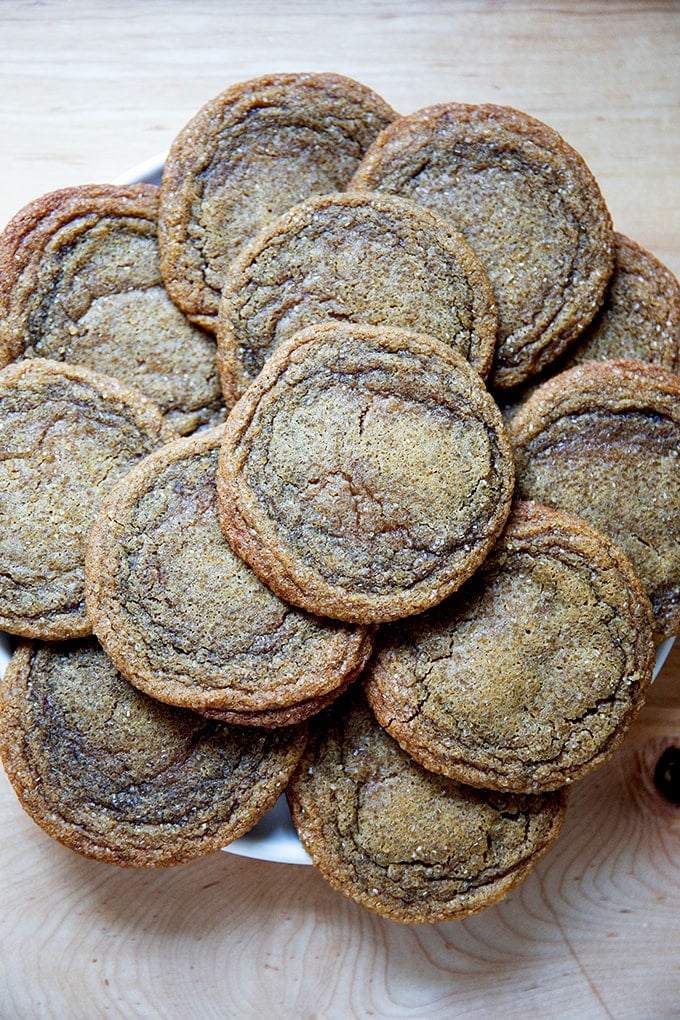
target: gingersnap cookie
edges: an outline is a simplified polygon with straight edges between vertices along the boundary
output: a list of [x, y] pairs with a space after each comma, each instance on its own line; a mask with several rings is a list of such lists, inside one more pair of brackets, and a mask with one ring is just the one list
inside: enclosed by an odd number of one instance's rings
[[286, 790], [292, 819], [303, 845], [314, 864], [333, 887], [366, 908], [396, 921], [412, 923], [459, 919], [494, 904], [520, 883], [556, 839], [566, 811], [567, 796], [564, 790], [543, 794], [507, 794], [473, 789], [421, 768], [378, 724], [355, 688], [325, 713], [311, 721], [308, 746]]
[[137, 389], [157, 403], [177, 432], [188, 433], [205, 424], [215, 424], [225, 416], [216, 365], [216, 350], [213, 338], [187, 320], [170, 299], [160, 275], [157, 227], [159, 189], [149, 184], [119, 186], [102, 184], [67, 188], [44, 195], [19, 212], [0, 235], [0, 349], [5, 348], [5, 362], [33, 356], [69, 362], [112, 376]]
[[274, 217], [311, 195], [344, 190], [369, 143], [398, 115], [372, 89], [338, 74], [270, 74], [228, 88], [202, 107], [175, 138], [163, 170], [160, 218], [161, 270], [170, 294], [191, 320], [214, 332], [220, 294], [228, 266], [240, 248]]
[[602, 305], [595, 318], [582, 336], [538, 378], [516, 391], [496, 395], [505, 419], [509, 421], [534, 389], [548, 378], [574, 365], [593, 361], [638, 359], [680, 373], [680, 284], [672, 272], [653, 255], [623, 235], [616, 234], [616, 263]]
[[0, 759], [23, 808], [47, 834], [80, 855], [119, 866], [142, 867], [175, 865], [217, 851], [250, 830], [280, 796], [304, 749], [305, 727], [270, 730], [226, 726], [151, 699], [124, 680], [94, 639], [62, 644], [21, 642], [9, 665], [0, 688]]
[[502, 536], [474, 576], [454, 595], [427, 613], [381, 629], [378, 649], [367, 670], [365, 685], [367, 699], [381, 725], [424, 767], [466, 784], [489, 789], [530, 793], [556, 789], [580, 778], [604, 763], [616, 751], [644, 700], [655, 661], [652, 609], [631, 563], [611, 541], [579, 519], [534, 503], [516, 502]]
[[176, 435], [155, 405], [138, 392], [122, 385], [116, 379], [73, 365], [36, 358], [13, 363], [0, 371], [0, 426], [3, 450], [0, 460], [0, 628], [19, 636], [57, 640], [91, 634], [84, 603], [84, 566], [87, 535], [108, 490], [141, 458]]
[[231, 545], [278, 596], [311, 612], [353, 622], [373, 623], [421, 612], [461, 585], [485, 557], [507, 518], [513, 489], [513, 460], [500, 414], [477, 373], [460, 355], [438, 340], [401, 329], [326, 322], [301, 331], [279, 346], [231, 413], [226, 424], [218, 468], [218, 489], [221, 524]]
[[406, 115], [386, 128], [367, 151], [349, 187], [401, 194], [435, 210], [458, 229], [483, 261], [493, 284], [499, 317], [499, 336], [489, 383], [503, 389], [520, 384], [552, 362], [591, 321], [601, 303], [613, 266], [614, 235], [610, 216], [597, 183], [582, 157], [554, 130], [529, 115], [502, 105], [443, 103]]
[[622, 234], [616, 233], [615, 267], [601, 308], [582, 338], [569, 348], [562, 368], [594, 360], [637, 359], [659, 365], [680, 374], [680, 283], [671, 271], [656, 256]]
[[300, 721], [332, 699], [358, 675], [373, 645], [368, 629], [319, 618], [287, 605], [274, 595], [230, 548], [219, 524], [216, 485], [218, 457], [224, 426], [172, 442], [144, 459], [110, 492], [90, 535], [86, 569], [86, 604], [94, 631], [118, 669], [131, 683], [157, 699], [230, 721], [258, 725], [278, 725]]
[[543, 383], [521, 405], [509, 423], [517, 474], [516, 496], [554, 506], [579, 516], [613, 539], [633, 563], [653, 606], [657, 637], [667, 637], [677, 633], [680, 626], [680, 377], [667, 369], [635, 360], [593, 362], [573, 367]]
[[427, 209], [405, 199], [373, 192], [336, 194], [312, 198], [296, 206], [264, 228], [238, 255], [227, 274], [217, 321], [218, 364], [227, 406], [232, 406], [279, 343], [307, 325], [328, 319], [398, 326], [434, 336], [462, 354], [484, 378], [490, 369], [496, 338], [496, 311], [490, 281], [482, 263], [460, 235]]

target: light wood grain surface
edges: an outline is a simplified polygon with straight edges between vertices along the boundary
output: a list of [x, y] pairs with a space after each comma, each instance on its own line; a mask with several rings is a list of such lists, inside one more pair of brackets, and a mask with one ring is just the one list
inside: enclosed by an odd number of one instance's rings
[[[373, 916], [331, 890], [312, 868], [264, 863], [222, 854], [177, 869], [130, 873], [81, 859], [47, 838], [22, 812], [4, 776], [0, 774], [0, 1012], [2, 1020], [45, 1018], [179, 1018], [514, 1017], [635, 1018], [657, 1020], [680, 1016], [680, 961], [677, 945], [680, 898], [680, 811], [657, 794], [651, 777], [662, 749], [680, 743], [680, 649], [677, 645], [617, 758], [575, 787], [565, 827], [555, 848], [504, 902], [464, 922], [405, 927]], [[401, 113], [447, 99], [512, 104], [552, 124], [583, 154], [600, 183], [617, 226], [680, 273], [679, 106], [680, 5], [672, 2], [390, 2], [186, 3], [0, 2], [0, 224], [32, 198], [62, 185], [113, 179], [132, 165], [162, 150], [200, 105], [231, 83], [276, 70], [335, 70], [375, 87]]]

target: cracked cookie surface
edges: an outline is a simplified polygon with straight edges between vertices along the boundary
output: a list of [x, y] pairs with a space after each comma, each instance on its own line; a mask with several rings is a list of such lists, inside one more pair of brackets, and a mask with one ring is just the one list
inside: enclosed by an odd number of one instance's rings
[[123, 185], [87, 185], [51, 192], [27, 205], [7, 226], [0, 236], [0, 350], [5, 347], [7, 362], [32, 356], [68, 362], [116, 377], [125, 384], [138, 389], [160, 406], [177, 432], [186, 433], [224, 418], [214, 339], [187, 319], [171, 301], [160, 274], [157, 222], [159, 189], [149, 184]]
[[304, 329], [279, 347], [229, 415], [217, 469], [221, 524], [234, 548], [281, 598], [312, 612], [354, 622], [375, 623], [422, 611], [455, 590], [483, 560], [509, 514], [513, 485], [513, 461], [500, 413], [474, 369], [459, 355], [437, 340], [398, 329], [326, 323]]
[[161, 266], [166, 285], [176, 303], [192, 320], [214, 332], [220, 294], [227, 268], [241, 246], [272, 218], [311, 195], [339, 191], [346, 186], [370, 142], [398, 115], [371, 89], [339, 74], [272, 74], [230, 87], [205, 105], [180, 132], [170, 148], [162, 178], [160, 220]]
[[216, 851], [250, 830], [281, 794], [304, 748], [305, 726], [266, 731], [226, 726], [151, 699], [124, 680], [94, 639], [63, 644], [19, 643], [0, 687], [0, 758], [23, 808], [47, 834], [81, 855], [128, 868], [173, 865]]
[[631, 564], [613, 543], [580, 520], [534, 503], [516, 502], [502, 536], [472, 579], [445, 602], [422, 616], [380, 629], [377, 650], [366, 671], [365, 694], [379, 721], [408, 753], [428, 769], [476, 787], [518, 792], [553, 790], [585, 775], [606, 761], [620, 744], [642, 704], [651, 678], [655, 655], [651, 606]]
[[0, 430], [3, 439], [0, 460], [0, 628], [19, 636], [56, 640], [83, 636], [92, 632], [84, 604], [84, 567], [87, 536], [107, 491], [141, 458], [176, 435], [164, 420], [159, 408], [138, 392], [123, 386], [116, 379], [72, 365], [35, 358], [11, 364], [0, 372]]
[[484, 263], [493, 284], [499, 315], [499, 336], [489, 384], [500, 389], [519, 385], [552, 361], [588, 325], [597, 310], [613, 268], [614, 239], [612, 221], [597, 183], [580, 155], [547, 125], [515, 109], [491, 104], [472, 105], [451, 103], [432, 106], [400, 118], [386, 128], [369, 148], [351, 182], [350, 188], [382, 190], [406, 196], [431, 208], [449, 220], [460, 231]]
[[418, 204], [388, 194], [347, 192], [311, 199], [294, 207], [269, 225], [240, 253], [228, 271], [219, 308], [217, 335], [220, 374], [226, 403], [231, 407], [277, 345], [305, 326], [327, 319], [403, 327], [433, 336], [460, 352], [484, 378], [490, 369], [496, 338], [497, 317], [492, 289], [485, 268], [464, 239], [443, 220]]
[[308, 747], [286, 791], [295, 827], [313, 863], [334, 888], [365, 907], [395, 921], [410, 923], [436, 922], [461, 918], [494, 904], [524, 879], [557, 837], [567, 807], [565, 790], [539, 795], [507, 794], [473, 789], [423, 769], [380, 727], [357, 690], [352, 691], [321, 716], [311, 722]]
[[87, 555], [86, 602], [93, 629], [111, 658], [129, 681], [155, 698], [235, 723], [280, 725], [299, 721], [334, 698], [357, 676], [373, 646], [369, 629], [318, 618], [286, 604], [276, 597], [231, 549], [219, 525], [216, 486], [218, 456], [224, 428], [217, 427], [167, 445], [138, 464], [109, 495], [91, 533]]
[[559, 374], [538, 387], [517, 410], [509, 424], [517, 475], [516, 495], [576, 514], [613, 539], [632, 561], [653, 606], [657, 637], [676, 635], [680, 624], [680, 377], [667, 369], [635, 360], [584, 363]]

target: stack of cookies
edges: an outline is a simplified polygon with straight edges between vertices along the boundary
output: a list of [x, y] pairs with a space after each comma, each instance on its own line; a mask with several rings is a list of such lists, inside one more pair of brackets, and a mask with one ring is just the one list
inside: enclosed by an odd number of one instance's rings
[[330, 884], [369, 909], [403, 923], [457, 919], [496, 902], [525, 877], [558, 836], [570, 786], [614, 754], [645, 698], [658, 640], [680, 630], [680, 286], [667, 268], [615, 230], [598, 186], [584, 161], [555, 131], [525, 114], [499, 106], [446, 103], [401, 117], [366, 86], [333, 74], [281, 74], [231, 87], [200, 110], [171, 145], [160, 186], [80, 186], [44, 196], [19, 213], [0, 236], [0, 627], [19, 639], [0, 691], [0, 756], [23, 807], [48, 834], [85, 856], [125, 866], [174, 865], [221, 848], [250, 830], [284, 791], [302, 844]]

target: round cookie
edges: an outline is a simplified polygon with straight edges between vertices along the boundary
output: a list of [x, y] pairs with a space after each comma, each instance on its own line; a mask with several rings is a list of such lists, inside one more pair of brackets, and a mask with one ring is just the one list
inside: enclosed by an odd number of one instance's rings
[[579, 516], [612, 538], [631, 560], [652, 603], [657, 637], [672, 636], [680, 627], [680, 377], [667, 369], [635, 360], [592, 362], [571, 368], [540, 385], [518, 409], [509, 423], [517, 474], [516, 495], [565, 510]]
[[605, 762], [619, 746], [645, 698], [655, 660], [651, 606], [630, 562], [611, 541], [579, 519], [533, 503], [518, 502], [492, 552], [465, 586], [429, 613], [381, 629], [378, 648], [366, 672], [365, 693], [378, 720], [408, 753], [427, 768], [463, 783], [488, 789], [533, 793], [556, 789], [586, 775]]
[[347, 621], [374, 623], [417, 613], [439, 601], [462, 584], [484, 558], [507, 519], [513, 488], [513, 461], [500, 413], [475, 370], [458, 354], [436, 339], [395, 328], [326, 323], [304, 329], [280, 345], [231, 413], [226, 425], [217, 474], [221, 524], [233, 548], [280, 597], [309, 611]]
[[540, 795], [507, 794], [472, 789], [421, 768], [379, 725], [359, 695], [360, 688], [341, 699], [325, 714], [311, 721], [308, 747], [286, 790], [293, 823], [312, 862], [335, 889], [367, 908], [395, 921], [411, 923], [436, 922], [462, 918], [497, 902], [525, 878], [558, 836], [568, 802], [564, 790]]
[[23, 808], [46, 833], [80, 855], [115, 865], [137, 867], [175, 865], [219, 850], [253, 827], [278, 798], [300, 758], [306, 740], [304, 726], [269, 731], [226, 726], [151, 699], [126, 682], [93, 639], [59, 645], [21, 642], [0, 685], [0, 758]]
[[56, 640], [77, 637], [92, 633], [84, 605], [84, 566], [87, 535], [108, 490], [140, 459], [176, 435], [155, 405], [138, 392], [121, 385], [116, 379], [72, 365], [35, 358], [8, 365], [0, 373], [0, 428], [4, 453], [0, 461], [0, 628], [20, 636]]
[[74, 187], [52, 192], [32, 202], [12, 219], [0, 236], [0, 350], [5, 349], [5, 362], [27, 357], [40, 357], [72, 363], [112, 376], [142, 392], [160, 406], [177, 432], [186, 433], [224, 417], [213, 338], [187, 320], [169, 298], [160, 274], [157, 229], [159, 189], [149, 184], [119, 186], [102, 184]]
[[319, 618], [287, 605], [274, 595], [230, 548], [219, 524], [216, 487], [217, 462], [224, 426], [172, 442], [143, 460], [110, 492], [90, 535], [86, 567], [86, 605], [94, 631], [118, 669], [131, 683], [157, 699], [235, 723], [280, 725], [299, 721], [331, 700], [359, 674], [373, 645], [368, 629]]
[[583, 335], [570, 345], [566, 353], [548, 366], [541, 376], [515, 391], [496, 395], [505, 419], [509, 421], [534, 389], [548, 378], [574, 365], [593, 361], [638, 359], [680, 373], [680, 284], [671, 271], [653, 255], [623, 235], [616, 234], [616, 263], [601, 309]]
[[161, 269], [170, 294], [191, 320], [214, 332], [220, 294], [228, 266], [242, 245], [272, 218], [311, 195], [343, 190], [369, 144], [397, 115], [372, 89], [339, 74], [271, 74], [230, 87], [203, 106], [175, 138], [168, 155], [162, 179], [160, 219]]
[[583, 331], [597, 311], [613, 268], [614, 239], [612, 221], [597, 183], [581, 156], [550, 127], [524, 113], [505, 106], [446, 103], [423, 109], [391, 123], [368, 149], [349, 188], [379, 190], [403, 195], [434, 209], [462, 233], [485, 264], [494, 288], [499, 317], [499, 336], [489, 384], [498, 389], [519, 385], [552, 361]]
[[237, 256], [227, 275], [220, 305], [217, 326], [218, 360], [226, 405], [232, 406], [278, 344], [305, 326], [328, 319], [398, 326], [434, 336], [466, 357], [483, 377], [490, 371], [496, 337], [496, 312], [491, 285], [483, 265], [461, 236], [427, 209], [407, 200], [382, 193], [343, 193], [313, 198], [296, 206], [270, 224]]
[[622, 234], [616, 233], [615, 268], [601, 308], [582, 338], [569, 348], [562, 368], [589, 361], [634, 359], [651, 362], [680, 374], [680, 283], [671, 271], [652, 254]]

